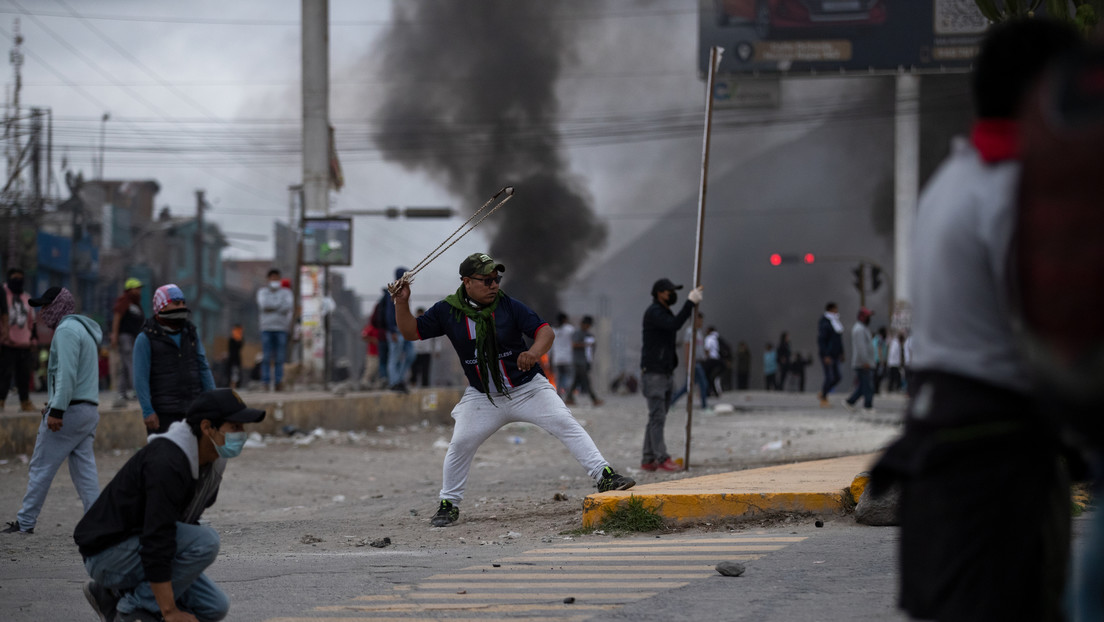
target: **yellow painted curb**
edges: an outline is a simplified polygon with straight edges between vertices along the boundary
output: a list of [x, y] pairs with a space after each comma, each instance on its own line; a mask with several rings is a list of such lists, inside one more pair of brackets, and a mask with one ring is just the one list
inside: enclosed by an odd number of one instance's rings
[[601, 493], [584, 498], [582, 522], [583, 528], [590, 528], [600, 523], [607, 513], [615, 510], [634, 496], [641, 499], [646, 507], [653, 510], [671, 524], [676, 524], [737, 518], [750, 518], [780, 512], [793, 512], [815, 514], [833, 514], [845, 512], [842, 490], [838, 492], [813, 492], [704, 494], [681, 494], [675, 493], [641, 494], [630, 491]]

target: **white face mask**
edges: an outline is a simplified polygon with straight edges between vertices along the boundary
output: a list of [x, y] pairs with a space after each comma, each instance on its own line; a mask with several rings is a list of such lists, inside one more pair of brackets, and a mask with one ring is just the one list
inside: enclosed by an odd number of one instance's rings
[[281, 284], [280, 281], [269, 281], [269, 287], [274, 290], [279, 288]]

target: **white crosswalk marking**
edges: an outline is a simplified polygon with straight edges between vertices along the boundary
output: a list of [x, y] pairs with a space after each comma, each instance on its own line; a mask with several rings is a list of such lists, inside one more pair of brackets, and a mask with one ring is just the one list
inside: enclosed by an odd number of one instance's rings
[[[528, 551], [523, 554], [446, 573], [434, 574], [413, 585], [396, 586], [391, 594], [357, 596], [346, 603], [314, 607], [313, 615], [273, 618], [265, 622], [371, 622], [375, 620], [401, 620], [405, 622], [420, 620], [480, 620], [510, 618], [530, 620], [587, 620], [630, 603], [716, 575], [714, 566], [721, 561], [754, 560], [806, 538], [795, 536], [727, 535], [649, 539], [641, 537], [612, 541], [569, 542]], [[456, 613], [472, 616], [467, 618], [454, 617]]]

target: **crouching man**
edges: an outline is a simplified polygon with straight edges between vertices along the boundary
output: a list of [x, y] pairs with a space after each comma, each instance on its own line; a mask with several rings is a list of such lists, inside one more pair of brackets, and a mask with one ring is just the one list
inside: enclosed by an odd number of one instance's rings
[[223, 619], [229, 611], [229, 598], [202, 572], [215, 561], [220, 545], [216, 530], [197, 524], [201, 513], [215, 501], [226, 459], [239, 455], [246, 440], [244, 424], [261, 422], [265, 415], [264, 411], [247, 407], [232, 389], [216, 389], [202, 393], [189, 407], [185, 421], [174, 422], [164, 434], [151, 435], [148, 444], [126, 462], [75, 528], [74, 537], [92, 581], [84, 586], [85, 595], [103, 622], [161, 620], [168, 622], [214, 621]]

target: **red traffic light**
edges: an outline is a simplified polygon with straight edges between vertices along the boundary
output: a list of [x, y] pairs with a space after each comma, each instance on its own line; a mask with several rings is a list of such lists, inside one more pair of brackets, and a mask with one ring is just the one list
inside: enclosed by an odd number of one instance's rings
[[805, 264], [813, 264], [815, 260], [815, 257], [813, 253], [806, 253], [803, 258]]
[[782, 256], [776, 253], [770, 255], [769, 260], [772, 266], [779, 266], [782, 262]]

